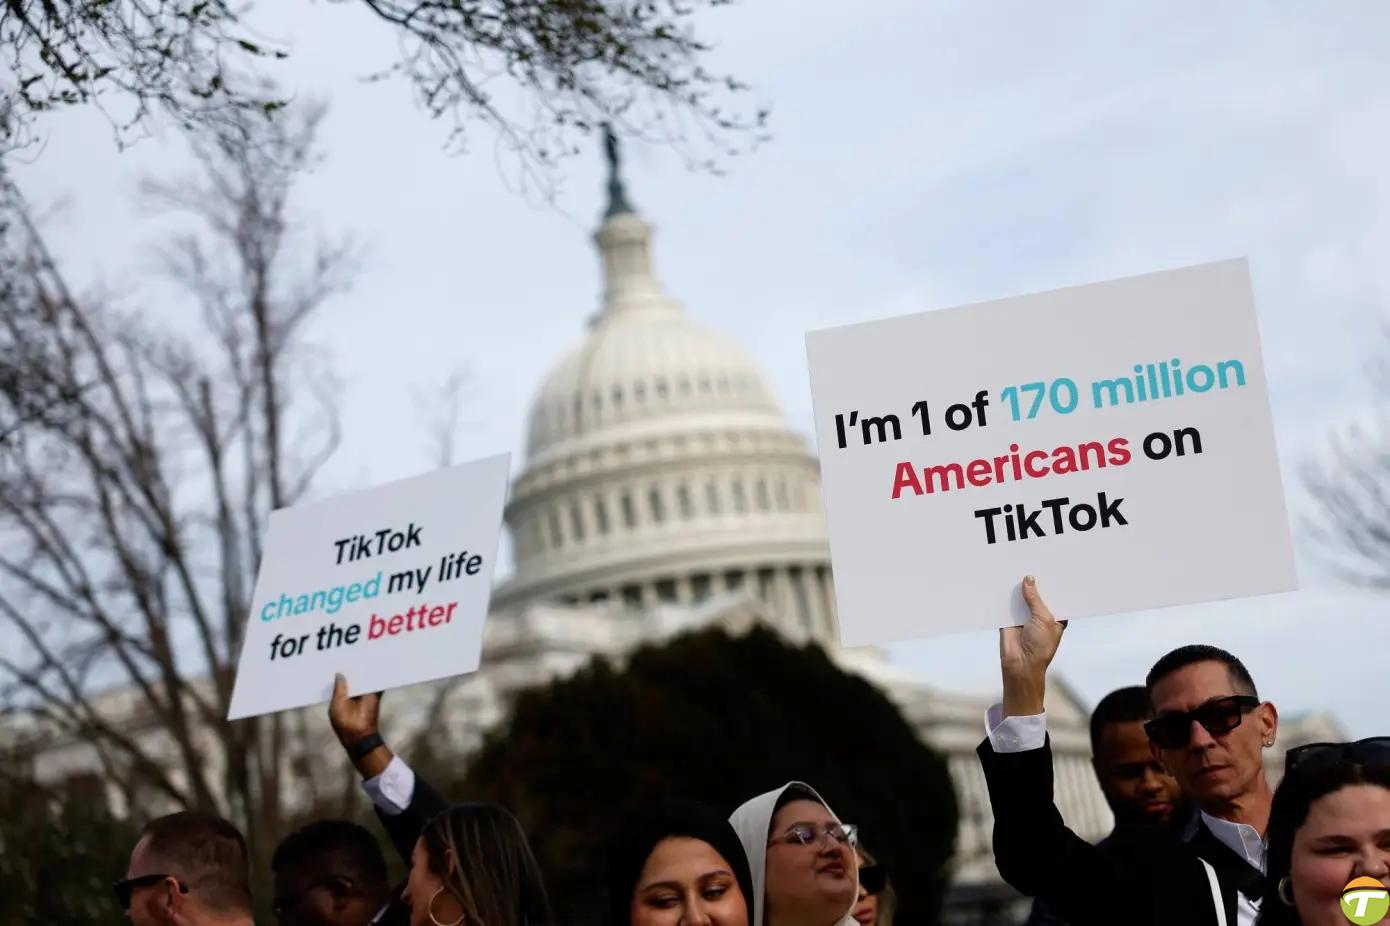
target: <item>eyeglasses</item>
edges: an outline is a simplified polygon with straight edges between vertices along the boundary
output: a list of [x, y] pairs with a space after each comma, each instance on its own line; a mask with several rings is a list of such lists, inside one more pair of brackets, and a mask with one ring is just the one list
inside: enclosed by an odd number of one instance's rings
[[867, 893], [872, 895], [881, 893], [886, 887], [888, 873], [885, 866], [878, 864], [864, 866], [859, 868], [859, 882], [861, 886]]
[[1304, 773], [1319, 771], [1345, 762], [1390, 764], [1390, 736], [1379, 736], [1346, 743], [1313, 743], [1289, 749], [1285, 757], [1285, 775], [1297, 771]]
[[781, 835], [770, 841], [769, 845], [778, 842], [807, 846], [820, 843], [827, 837], [837, 843], [850, 846], [855, 845], [857, 840], [857, 826], [830, 822], [820, 826], [807, 823], [792, 825]]
[[170, 874], [146, 874], [144, 875], [115, 882], [112, 887], [121, 910], [129, 910], [134, 890], [138, 888], [155, 885], [167, 879], [173, 879], [178, 887], [179, 892], [185, 894], [189, 892], [188, 886]]
[[1192, 722], [1198, 722], [1210, 735], [1217, 736], [1229, 733], [1240, 725], [1246, 712], [1252, 710], [1261, 703], [1257, 697], [1245, 695], [1237, 695], [1213, 699], [1191, 711], [1167, 714], [1146, 722], [1144, 728], [1151, 742], [1161, 749], [1178, 749], [1189, 745]]

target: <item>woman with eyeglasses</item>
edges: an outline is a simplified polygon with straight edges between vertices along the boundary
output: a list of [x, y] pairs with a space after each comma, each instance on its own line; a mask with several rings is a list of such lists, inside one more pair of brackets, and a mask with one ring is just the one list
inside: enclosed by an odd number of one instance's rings
[[549, 926], [550, 910], [539, 867], [518, 821], [506, 809], [490, 804], [460, 804], [436, 816], [425, 826], [412, 852], [410, 874], [401, 898], [410, 906], [410, 926]]
[[1374, 922], [1374, 914], [1388, 905], [1385, 889], [1390, 888], [1390, 737], [1378, 737], [1353, 743], [1308, 745], [1290, 750], [1286, 757], [1286, 772], [1274, 798], [1268, 835], [1268, 888], [1262, 904], [1259, 926], [1345, 926], [1349, 922]]
[[803, 783], [794, 782], [745, 802], [729, 819], [746, 851], [753, 880], [754, 926], [858, 926], [850, 915], [858, 894], [858, 869], [855, 852], [856, 831], [854, 826], [842, 824], [813, 788]]
[[689, 801], [669, 801], [656, 805], [627, 824], [612, 845], [609, 858], [610, 926], [675, 926], [696, 923], [712, 926], [749, 926], [753, 920], [753, 881], [743, 847], [729, 822], [707, 806]]
[[857, 852], [859, 875], [858, 897], [851, 913], [852, 918], [861, 926], [891, 926], [896, 897], [888, 880], [886, 868], [875, 860], [861, 844]]

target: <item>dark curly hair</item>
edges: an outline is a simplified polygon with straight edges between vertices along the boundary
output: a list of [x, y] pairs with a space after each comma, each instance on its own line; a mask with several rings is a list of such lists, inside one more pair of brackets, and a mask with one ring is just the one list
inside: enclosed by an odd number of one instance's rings
[[275, 873], [310, 862], [334, 861], [342, 867], [343, 872], [372, 887], [384, 887], [388, 885], [388, 869], [379, 845], [370, 831], [355, 823], [345, 820], [320, 820], [307, 825], [288, 836], [278, 845], [272, 857], [271, 868]]

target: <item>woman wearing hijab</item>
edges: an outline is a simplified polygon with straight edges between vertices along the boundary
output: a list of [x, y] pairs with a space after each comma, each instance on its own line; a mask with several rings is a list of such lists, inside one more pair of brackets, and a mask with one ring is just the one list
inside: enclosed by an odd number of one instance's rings
[[694, 801], [669, 801], [657, 805], [629, 823], [613, 843], [609, 861], [610, 926], [676, 926], [681, 923], [707, 923], [713, 926], [750, 926], [753, 918], [753, 883], [744, 849], [730, 824], [713, 810]]
[[729, 819], [746, 851], [753, 878], [754, 926], [858, 926], [850, 915], [858, 894], [854, 826], [843, 825], [812, 787], [803, 783], [793, 782], [745, 802]]

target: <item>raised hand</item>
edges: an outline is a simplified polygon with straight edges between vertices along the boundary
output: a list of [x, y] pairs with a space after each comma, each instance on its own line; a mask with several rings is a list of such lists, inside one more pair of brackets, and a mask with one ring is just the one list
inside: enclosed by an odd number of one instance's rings
[[1000, 661], [1004, 691], [1003, 710], [1005, 716], [1034, 715], [1042, 712], [1046, 672], [1059, 647], [1067, 622], [1056, 620], [1039, 593], [1034, 578], [1030, 575], [1023, 580], [1022, 591], [1030, 615], [1024, 625], [1004, 628], [1000, 632]]
[[353, 746], [378, 730], [380, 693], [370, 693], [349, 698], [347, 682], [344, 676], [340, 673], [335, 676], [334, 689], [328, 712], [331, 724], [341, 744], [345, 747]]

